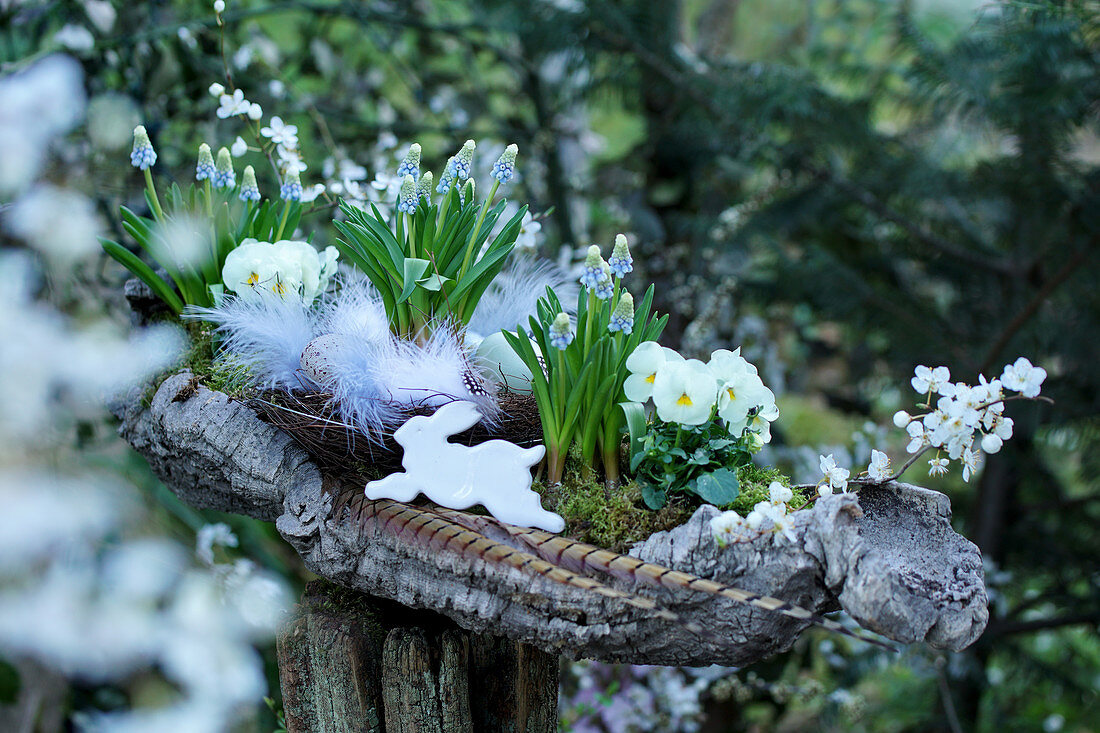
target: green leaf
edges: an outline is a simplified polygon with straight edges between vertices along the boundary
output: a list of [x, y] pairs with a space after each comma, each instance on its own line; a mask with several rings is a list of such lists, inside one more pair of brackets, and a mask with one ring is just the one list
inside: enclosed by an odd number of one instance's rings
[[150, 287], [177, 315], [183, 310], [184, 304], [169, 285], [161, 278], [147, 265], [131, 252], [114, 241], [101, 238], [99, 243], [107, 253]]
[[631, 471], [635, 471], [637, 466], [634, 459], [643, 454], [643, 443], [647, 428], [644, 406], [636, 402], [622, 402], [618, 404], [623, 411], [629, 435], [629, 450]]
[[418, 281], [424, 275], [431, 263], [427, 260], [415, 258], [405, 258], [403, 264], [404, 275], [402, 280], [403, 284], [403, 288], [396, 302], [399, 304], [406, 302], [415, 290]]
[[446, 283], [453, 282], [453, 279], [435, 273], [425, 278], [418, 280], [417, 284], [426, 290], [435, 292], [441, 290]]
[[723, 468], [699, 477], [689, 488], [706, 502], [721, 507], [734, 501], [739, 495], [739, 481], [735, 472]]
[[643, 501], [649, 509], [656, 511], [662, 509], [667, 503], [667, 494], [665, 490], [647, 481], [640, 481], [639, 484], [641, 491]]

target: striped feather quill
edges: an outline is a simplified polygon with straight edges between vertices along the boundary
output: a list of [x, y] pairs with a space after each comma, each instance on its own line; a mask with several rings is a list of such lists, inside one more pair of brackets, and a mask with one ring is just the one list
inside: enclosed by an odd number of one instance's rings
[[837, 622], [787, 602], [680, 571], [537, 530], [517, 527], [486, 517], [440, 508], [418, 507], [390, 500], [367, 500], [360, 490], [341, 494], [334, 506], [334, 517], [347, 508], [356, 522], [393, 534], [404, 541], [432, 550], [450, 549], [465, 557], [503, 565], [627, 604], [679, 625], [692, 633], [720, 646], [729, 645], [728, 641], [644, 596], [610, 587], [585, 573], [605, 574], [633, 583], [679, 591], [698, 592], [730, 599], [743, 604], [788, 616], [893, 651], [895, 647], [875, 638], [849, 630]]

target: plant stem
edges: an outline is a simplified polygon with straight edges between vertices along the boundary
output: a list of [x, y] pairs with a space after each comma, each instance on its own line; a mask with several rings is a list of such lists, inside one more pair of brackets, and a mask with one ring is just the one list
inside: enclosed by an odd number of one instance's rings
[[146, 168], [144, 171], [144, 175], [156, 217], [161, 223], [165, 223], [165, 217], [159, 199], [150, 169]]
[[279, 226], [274, 239], [278, 242], [282, 237], [283, 231], [287, 222], [289, 213], [290, 201], [284, 201], [284, 207]]
[[457, 279], [459, 282], [466, 273], [470, 263], [474, 250], [479, 250], [478, 240], [478, 236], [489, 206], [493, 199], [500, 184], [499, 180], [495, 180], [489, 195], [484, 201], [478, 216], [471, 238], [468, 243], [467, 250]]

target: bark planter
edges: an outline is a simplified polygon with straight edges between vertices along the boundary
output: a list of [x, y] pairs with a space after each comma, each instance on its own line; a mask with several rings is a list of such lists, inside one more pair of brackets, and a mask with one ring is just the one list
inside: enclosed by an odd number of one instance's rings
[[[118, 409], [122, 434], [174, 493], [189, 504], [272, 521], [310, 570], [335, 584], [412, 609], [424, 609], [445, 618], [443, 632], [404, 631], [384, 647], [395, 626], [390, 612], [382, 647], [365, 642], [347, 658], [377, 659], [427, 671], [423, 688], [436, 690], [428, 708], [443, 716], [443, 692], [454, 688], [476, 708], [484, 703], [468, 679], [488, 680], [485, 669], [508, 667], [477, 653], [480, 635], [511, 641], [509, 659], [564, 656], [646, 664], [743, 666], [789, 648], [807, 622], [707, 594], [642, 584], [626, 573], [595, 578], [610, 588], [647, 597], [680, 617], [679, 621], [563, 580], [584, 576], [574, 568], [535, 573], [536, 564], [514, 562], [532, 549], [491, 519], [454, 513], [429, 522], [406, 505], [388, 501], [336, 501], [341, 492], [287, 433], [261, 420], [248, 406], [202, 386], [187, 371], [165, 379], [147, 405], [136, 395]], [[719, 548], [707, 524], [719, 510], [703, 505], [684, 525], [651, 536], [630, 550], [633, 557], [780, 599], [819, 613], [843, 608], [868, 629], [901, 643], [922, 642], [957, 651], [980, 636], [989, 618], [980, 552], [975, 545], [951, 530], [949, 500], [942, 494], [906, 484], [895, 483], [822, 498], [794, 516], [799, 542], [777, 546], [770, 537]], [[530, 694], [511, 686], [513, 730], [554, 730]], [[382, 704], [376, 727], [331, 730], [401, 730], [398, 706]], [[308, 631], [311, 605], [308, 597], [296, 622], [299, 636], [328, 637]], [[354, 616], [318, 621], [316, 627], [353, 629]], [[467, 686], [455, 688], [455, 669], [466, 669]], [[715, 638], [690, 632], [682, 622], [698, 624]], [[543, 691], [557, 681], [537, 673]], [[367, 702], [370, 691], [354, 693]]]

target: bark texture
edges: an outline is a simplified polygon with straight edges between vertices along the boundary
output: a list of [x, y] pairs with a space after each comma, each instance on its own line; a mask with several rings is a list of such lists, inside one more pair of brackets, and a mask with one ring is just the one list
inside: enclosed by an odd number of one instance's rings
[[308, 585], [295, 617], [278, 636], [278, 656], [288, 733], [474, 733], [478, 731], [510, 731], [514, 733], [553, 733], [556, 729], [557, 657], [509, 640], [473, 636], [434, 613], [415, 612], [316, 580]]
[[[365, 530], [345, 515], [335, 516], [319, 470], [286, 434], [259, 420], [247, 407], [198, 385], [184, 372], [163, 382], [147, 407], [136, 398], [120, 409], [122, 435], [143, 455], [166, 484], [187, 503], [272, 520], [311, 570], [338, 584], [414, 608], [435, 610], [469, 631], [507, 637], [556, 654], [637, 663], [746, 665], [789, 647], [806, 623], [709, 595], [636, 587], [626, 579], [600, 578], [608, 584], [654, 597], [668, 608], [729, 640], [720, 647], [669, 621], [602, 596], [452, 550], [432, 548], [376, 526]], [[654, 535], [631, 551], [636, 557], [775, 597], [817, 612], [846, 608], [863, 626], [900, 642], [923, 641], [940, 648], [961, 649], [976, 640], [989, 618], [979, 549], [951, 529], [949, 501], [941, 494], [902, 483], [824, 498], [795, 516], [799, 543], [775, 544], [769, 537], [720, 549], [711, 537], [707, 522], [718, 510], [704, 505], [683, 526]], [[416, 639], [402, 637], [397, 647], [411, 666], [419, 653]]]

